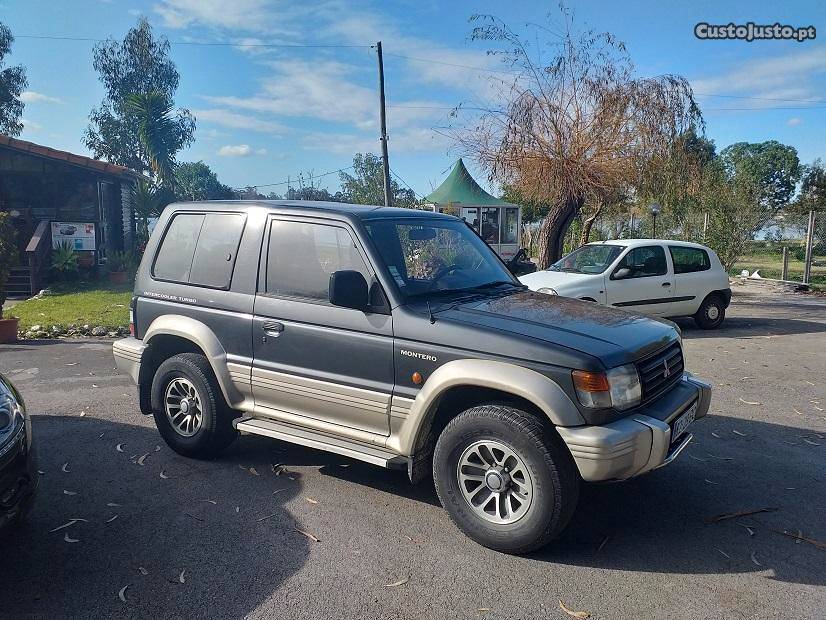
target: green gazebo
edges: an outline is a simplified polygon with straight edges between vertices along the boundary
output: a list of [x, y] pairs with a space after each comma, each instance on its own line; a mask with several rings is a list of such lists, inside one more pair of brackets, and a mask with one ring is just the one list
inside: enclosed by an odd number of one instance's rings
[[441, 185], [424, 199], [432, 210], [459, 216], [472, 226], [489, 245], [505, 260], [515, 255], [519, 248], [521, 232], [521, 207], [495, 197], [483, 189], [470, 174], [460, 158]]

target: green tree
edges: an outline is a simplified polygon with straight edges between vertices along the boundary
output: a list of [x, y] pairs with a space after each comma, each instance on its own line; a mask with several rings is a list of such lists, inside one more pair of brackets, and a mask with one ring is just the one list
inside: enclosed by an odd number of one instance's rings
[[154, 91], [147, 93], [134, 93], [125, 98], [125, 107], [134, 115], [143, 160], [148, 161], [153, 177], [162, 185], [174, 190], [176, 161], [174, 156], [182, 147], [172, 114], [172, 106], [160, 92]]
[[25, 104], [20, 100], [20, 96], [27, 85], [26, 71], [22, 65], [11, 66], [4, 68], [4, 57], [10, 53], [14, 38], [8, 27], [0, 22], [0, 133], [16, 136], [21, 133], [23, 126], [20, 120]]
[[99, 107], [93, 108], [90, 114], [90, 123], [84, 135], [84, 143], [96, 157], [143, 172], [153, 171], [150, 154], [143, 146], [140, 134], [145, 125], [141, 120], [141, 108], [127, 104], [130, 95], [156, 93], [163, 105], [153, 104], [152, 112], [156, 114], [165, 110], [167, 121], [163, 130], [170, 134], [167, 144], [173, 161], [178, 150], [192, 143], [195, 129], [195, 117], [186, 109], [173, 110], [174, 98], [179, 82], [179, 75], [174, 63], [169, 59], [170, 43], [163, 37], [155, 38], [146, 18], [140, 18], [136, 26], [129, 30], [122, 42], [110, 39], [95, 46], [93, 54], [93, 67], [98, 73], [106, 93]]
[[725, 148], [720, 154], [727, 177], [735, 183], [745, 184], [757, 190], [755, 209], [764, 212], [770, 217], [789, 204], [801, 175], [802, 170], [796, 149], [773, 140], [760, 143], [735, 143]]
[[826, 171], [820, 159], [816, 159], [812, 164], [805, 167], [802, 177], [800, 193], [791, 210], [791, 218], [796, 225], [805, 228], [808, 224], [808, 212], [812, 210], [816, 211], [814, 237], [816, 253], [820, 254], [826, 251]]
[[141, 179], [132, 187], [131, 200], [137, 222], [137, 244], [138, 252], [142, 253], [149, 238], [148, 221], [149, 217], [157, 217], [163, 209], [174, 197], [168, 189], [156, 185], [148, 179]]
[[235, 192], [228, 186], [220, 183], [215, 172], [211, 170], [209, 166], [202, 161], [178, 164], [175, 169], [175, 190], [177, 198], [183, 200], [209, 200], [232, 199], [237, 197]]
[[[353, 159], [353, 174], [341, 172], [340, 177], [343, 197], [346, 201], [357, 204], [384, 205], [384, 178], [381, 158], [370, 153], [363, 154], [357, 153]], [[402, 188], [395, 180], [391, 178], [392, 205], [398, 207], [414, 207], [417, 203], [415, 192], [408, 188]]]

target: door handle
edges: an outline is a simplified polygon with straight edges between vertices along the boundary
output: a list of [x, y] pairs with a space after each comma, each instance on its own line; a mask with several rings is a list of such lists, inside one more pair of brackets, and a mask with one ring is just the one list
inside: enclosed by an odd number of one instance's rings
[[668, 287], [671, 286], [671, 283], [669, 282], [666, 282], [662, 283], [663, 288], [664, 287]]
[[284, 326], [282, 323], [275, 321], [266, 321], [262, 324], [262, 328], [265, 333], [271, 336], [276, 337], [280, 335], [284, 330]]

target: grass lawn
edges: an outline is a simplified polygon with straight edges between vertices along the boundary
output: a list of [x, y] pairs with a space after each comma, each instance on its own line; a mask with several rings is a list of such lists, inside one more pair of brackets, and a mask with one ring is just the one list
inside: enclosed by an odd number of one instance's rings
[[[742, 257], [735, 265], [732, 271], [732, 275], [739, 275], [742, 269], [748, 269], [750, 273], [757, 269], [763, 277], [780, 279], [782, 272], [782, 255], [767, 253], [754, 253]], [[804, 262], [789, 258], [788, 279], [802, 282]], [[813, 265], [811, 275], [812, 285], [826, 285], [826, 266], [817, 266]], [[823, 260], [818, 255], [815, 259]]]
[[24, 330], [35, 325], [41, 325], [45, 328], [55, 325], [66, 327], [70, 324], [97, 326], [112, 328], [127, 326], [129, 321], [129, 305], [132, 295], [132, 284], [114, 286], [106, 281], [94, 281], [59, 284], [49, 287], [53, 294], [36, 299], [26, 300], [6, 310], [6, 314], [20, 318], [20, 329]]

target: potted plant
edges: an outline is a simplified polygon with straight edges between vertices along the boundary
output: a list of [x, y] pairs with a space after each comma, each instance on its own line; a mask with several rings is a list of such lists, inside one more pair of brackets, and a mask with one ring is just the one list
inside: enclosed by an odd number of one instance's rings
[[109, 278], [111, 283], [116, 284], [125, 284], [128, 280], [128, 272], [131, 268], [133, 263], [133, 258], [131, 253], [127, 251], [114, 251], [109, 256], [107, 260], [107, 264], [109, 268]]
[[19, 319], [15, 317], [3, 317], [3, 307], [6, 297], [5, 290], [11, 269], [17, 260], [16, 231], [11, 222], [11, 215], [7, 212], [0, 212], [0, 344], [17, 341], [17, 335]]
[[64, 241], [56, 248], [52, 251], [51, 262], [51, 267], [53, 275], [57, 280], [64, 281], [71, 281], [77, 278], [78, 272], [78, 254], [69, 243]]

